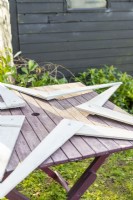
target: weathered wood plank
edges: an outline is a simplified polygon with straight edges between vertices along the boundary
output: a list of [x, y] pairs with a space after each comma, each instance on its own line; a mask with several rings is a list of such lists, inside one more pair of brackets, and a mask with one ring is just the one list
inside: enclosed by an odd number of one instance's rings
[[[112, 12], [96, 13], [82, 13], [78, 12], [80, 13], [61, 13], [54, 15], [50, 15], [49, 18], [50, 22], [53, 23], [64, 23], [64, 22], [68, 23], [73, 22], [86, 22], [84, 21], [91, 22], [106, 21], [110, 22], [111, 21], [121, 21], [130, 20], [132, 21], [133, 16], [133, 12]], [[41, 17], [40, 19], [40, 24], [41, 22]], [[121, 3], [118, 4], [121, 5]]]
[[[52, 43], [54, 46], [54, 43], [61, 42], [80, 42], [80, 46], [81, 45], [83, 44], [79, 41], [91, 41], [91, 40], [95, 41], [105, 40], [110, 39], [108, 40], [117, 39], [129, 39], [127, 38], [133, 39], [133, 30], [115, 30], [112, 30], [108, 31], [104, 31], [98, 32], [100, 31], [92, 32], [79, 32], [61, 33], [56, 33], [52, 34], [48, 33], [42, 34], [39, 33], [35, 34], [27, 34], [19, 35], [20, 40], [20, 44], [27, 44], [46, 43], [47, 46], [47, 43]], [[28, 45], [27, 46], [28, 48]]]
[[[27, 119], [25, 119], [25, 121], [21, 130], [22, 132], [22, 136], [24, 137], [25, 143], [22, 142], [21, 140], [22, 143], [19, 148], [21, 148], [20, 156], [24, 157], [22, 158], [24, 159], [27, 153], [28, 156], [29, 152], [28, 150], [28, 154], [26, 148], [29, 149], [30, 147], [30, 151], [34, 149], [40, 142], [40, 141], [35, 132], [32, 128]], [[13, 115], [18, 115], [18, 114], [22, 115], [23, 113], [23, 108], [22, 110], [18, 109], [14, 109], [11, 111]], [[23, 151], [25, 151], [26, 154], [24, 155]], [[28, 147], [25, 146], [29, 145], [28, 146]], [[22, 145], [24, 144], [24, 146]], [[22, 152], [22, 156], [21, 154]], [[18, 153], [19, 155], [19, 152]]]
[[[90, 50], [78, 50], [77, 48], [77, 51], [68, 51], [44, 53], [39, 53], [25, 54], [24, 52], [23, 56], [30, 58], [34, 58], [35, 60], [45, 61], [49, 61], [54, 60], [54, 62], [66, 60], [68, 59], [71, 64], [71, 60], [78, 59], [101, 58], [111, 57], [128, 56], [133, 56], [133, 47], [129, 48], [115, 48], [109, 49], [111, 48], [106, 49]], [[52, 45], [51, 46], [52, 48]], [[43, 60], [42, 59], [43, 57]]]
[[[24, 94], [22, 94], [23, 97], [27, 103], [31, 108], [33, 112], [34, 113], [38, 113], [39, 115], [37, 116], [40, 121], [44, 126], [48, 132], [52, 131], [55, 127], [57, 123], [58, 124], [61, 120], [62, 118], [57, 116], [57, 115], [52, 114], [51, 112], [52, 112], [50, 108], [50, 105], [49, 107], [47, 103], [45, 107], [45, 103], [41, 101], [36, 99], [36, 100], [32, 98], [34, 97], [32, 97]], [[50, 165], [53, 164], [52, 161], [53, 160], [55, 164], [68, 161], [68, 159], [64, 153], [60, 148], [59, 150], [58, 150], [51, 156], [52, 158], [52, 160], [47, 160], [47, 163], [46, 161], [40, 166], [43, 167], [50, 164]], [[46, 109], [45, 108], [45, 113], [44, 111], [39, 105], [39, 101], [41, 106], [42, 105], [49, 110], [50, 111], [46, 111]], [[37, 130], [37, 134], [39, 134], [40, 136], [40, 134]], [[32, 104], [29, 103], [32, 102]], [[56, 122], [54, 123], [53, 121], [54, 121]], [[55, 119], [53, 120], [51, 119]]]
[[25, 24], [30, 23], [48, 23], [48, 15], [42, 14], [18, 14], [18, 23], [27, 23]]
[[133, 47], [133, 39], [121, 39], [117, 40], [113, 39], [115, 40], [105, 40], [87, 41], [83, 41], [77, 42], [79, 41], [71, 42], [65, 42], [51, 43], [27, 44], [21, 44], [21, 49], [23, 53], [30, 57], [30, 54], [34, 53], [38, 54], [40, 53], [44, 53], [44, 55], [48, 55], [48, 53], [52, 52], [56, 53], [57, 52], [64, 52], [71, 51], [71, 53], [72, 55], [74, 51], [80, 51], [80, 53], [85, 52], [86, 54], [90, 52], [90, 51], [87, 50], [98, 50], [105, 49], [108, 51], [112, 49], [118, 48], [125, 49], [125, 50], [130, 48], [128, 47]]
[[33, 0], [16, 0], [17, 2], [24, 3], [60, 3], [58, 2], [62, 3], [64, 1], [62, 0], [37, 0], [39, 1]]
[[35, 2], [31, 3], [19, 3], [19, 1], [17, 5], [18, 9], [18, 13], [20, 14], [23, 13], [27, 13], [25, 14], [30, 13], [52, 13], [63, 12], [63, 3], [57, 3], [59, 2], [51, 3], [37, 3], [39, 2], [33, 3]]
[[82, 67], [82, 71], [86, 68], [84, 67], [88, 68], [89, 66], [92, 67], [98, 67], [102, 66], [103, 67], [105, 65], [114, 65], [116, 66], [120, 64], [122, 65], [127, 64], [133, 63], [133, 57], [131, 56], [119, 56], [117, 57], [110, 57], [100, 58], [84, 59], [71, 60], [71, 62], [69, 61], [60, 61], [56, 62], [53, 60], [51, 60], [51, 62], [55, 62], [54, 63], [66, 66], [69, 70], [70, 68], [72, 72], [74, 69], [75, 71], [79, 68], [81, 69]]
[[111, 10], [119, 12], [117, 11], [132, 11], [133, 7], [133, 2], [131, 1], [129, 2], [111, 2]]
[[75, 22], [70, 23], [48, 24], [36, 24], [36, 26], [33, 24], [19, 24], [19, 33], [22, 34], [33, 34], [39, 33], [37, 34], [44, 33], [55, 33], [60, 32], [58, 33], [65, 32], [83, 32], [90, 31], [88, 32], [99, 31], [110, 31], [115, 30], [113, 31], [120, 30], [132, 30], [133, 24], [133, 22], [131, 21], [125, 21], [124, 23], [121, 21], [111, 21], [110, 23], [106, 22], [89, 22], [91, 23], [85, 22], [81, 22], [73, 23]]

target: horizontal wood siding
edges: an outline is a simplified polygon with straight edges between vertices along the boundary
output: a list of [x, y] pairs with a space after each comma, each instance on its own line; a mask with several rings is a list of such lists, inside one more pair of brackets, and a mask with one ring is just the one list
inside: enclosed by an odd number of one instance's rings
[[133, 5], [133, 1], [127, 0], [111, 0], [109, 8], [105, 9], [89, 10], [85, 10], [67, 11], [66, 8], [65, 0], [17, 0], [18, 22], [20, 49], [25, 57], [31, 58], [41, 62], [53, 62], [68, 67], [72, 72], [76, 73], [84, 71], [88, 67], [100, 67], [105, 65], [114, 65], [124, 71], [133, 72]]

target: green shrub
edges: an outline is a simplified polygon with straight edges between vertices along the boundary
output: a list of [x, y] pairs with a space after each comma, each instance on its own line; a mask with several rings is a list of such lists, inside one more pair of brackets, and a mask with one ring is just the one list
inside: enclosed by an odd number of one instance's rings
[[8, 83], [9, 82], [13, 82], [13, 77], [16, 73], [16, 68], [12, 61], [13, 59], [12, 53], [10, 49], [5, 49], [4, 51], [0, 51], [0, 82], [4, 82]]
[[36, 61], [29, 59], [21, 57], [16, 57], [18, 58], [14, 61], [17, 69], [17, 75], [15, 76], [15, 80], [16, 84], [21, 86], [24, 87], [35, 87], [48, 85], [57, 84], [67, 83], [67, 80], [64, 75], [61, 71], [61, 69], [65, 69], [66, 70], [63, 66], [52, 63], [44, 63], [44, 64], [40, 66]]
[[[67, 83], [67, 79], [65, 77], [63, 73], [61, 73], [60, 68], [62, 68], [66, 70], [63, 66], [61, 66], [51, 63], [45, 63], [43, 66], [39, 66], [39, 65], [36, 61], [24, 58], [23, 58], [19, 56], [21, 52], [19, 52], [13, 57], [12, 53], [10, 49], [5, 49], [4, 51], [0, 51], [0, 82], [11, 83], [24, 87], [34, 87], [47, 85], [58, 84]], [[13, 60], [14, 57], [14, 62]]]
[[[125, 72], [124, 73], [119, 70], [113, 66], [108, 67], [108, 66], [103, 67], [105, 68], [98, 69], [94, 68], [90, 69], [87, 69], [87, 71], [79, 74], [79, 76], [75, 78], [75, 81], [79, 81], [87, 85], [101, 84], [103, 83], [116, 82], [118, 81], [123, 82], [123, 83], [117, 91], [116, 91], [113, 96], [112, 94], [111, 101], [120, 107], [126, 110], [131, 113], [133, 113], [133, 77]], [[97, 91], [100, 92], [104, 90], [102, 90]]]
[[36, 61], [27, 59], [25, 59], [21, 57], [21, 58], [15, 62], [17, 67], [17, 75], [15, 78], [16, 84], [25, 87], [33, 87], [49, 85], [56, 84], [67, 83], [67, 80], [63, 74], [63, 73], [60, 72], [59, 68], [63, 68], [64, 67], [51, 63], [46, 63], [42, 66], [39, 66], [39, 65]]

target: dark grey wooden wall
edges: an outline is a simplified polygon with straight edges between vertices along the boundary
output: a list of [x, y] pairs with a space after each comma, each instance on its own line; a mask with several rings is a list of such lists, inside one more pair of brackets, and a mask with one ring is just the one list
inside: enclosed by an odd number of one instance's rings
[[[14, 14], [11, 14], [13, 27], [18, 33], [18, 40], [16, 35], [13, 31], [13, 42], [15, 51], [21, 50], [24, 56], [30, 58], [34, 59], [40, 62], [46, 62], [48, 61], [63, 65], [65, 66], [75, 73], [84, 71], [88, 67], [99, 67], [105, 65], [112, 65], [116, 66], [122, 70], [131, 73], [133, 72], [133, 0], [110, 0], [110, 4], [108, 9], [90, 10], [84, 11], [84, 10], [67, 12], [65, 0], [16, 0], [16, 10], [17, 24], [16, 27]], [[11, 10], [14, 9], [12, 2], [15, 0], [11, 0]]]

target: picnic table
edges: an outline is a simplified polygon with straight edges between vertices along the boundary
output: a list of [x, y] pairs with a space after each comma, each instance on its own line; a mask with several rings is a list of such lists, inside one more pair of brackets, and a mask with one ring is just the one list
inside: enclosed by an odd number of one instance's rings
[[[26, 103], [26, 107], [1, 111], [1, 115], [25, 115], [26, 117], [13, 153], [7, 168], [4, 178], [5, 178], [14, 170], [18, 164], [26, 158], [34, 149], [59, 123], [63, 118], [72, 119], [78, 120], [86, 123], [107, 126], [112, 127], [116, 127], [128, 130], [133, 130], [133, 126], [128, 125], [101, 117], [93, 115], [89, 115], [85, 112], [78, 110], [75, 106], [84, 103], [92, 98], [98, 94], [93, 91], [89, 91], [62, 97], [55, 100], [46, 101], [38, 98], [35, 98], [25, 94], [17, 92], [18, 95], [24, 99]], [[65, 189], [67, 193], [67, 200], [78, 200], [84, 193], [92, 184], [95, 180], [97, 171], [101, 166], [109, 155], [113, 153], [118, 152], [124, 150], [133, 148], [133, 141], [118, 140], [112, 139], [106, 139], [90, 137], [80, 136], [74, 136], [68, 141], [50, 157], [43, 163], [39, 167], [43, 172], [47, 174], [57, 182], [62, 185]], [[71, 189], [67, 183], [59, 173], [52, 170], [48, 167], [70, 162], [83, 160], [87, 158], [95, 158], [92, 162], [81, 176], [77, 181]], [[50, 92], [54, 90], [62, 89], [75, 88], [84, 85], [80, 83], [70, 83], [68, 84], [39, 87], [34, 89], [40, 90], [44, 90]], [[28, 198], [21, 194], [14, 188], [6, 197], [11, 200], [28, 200]], [[108, 101], [104, 106], [114, 110], [117, 110], [122, 111], [112, 103]]]

